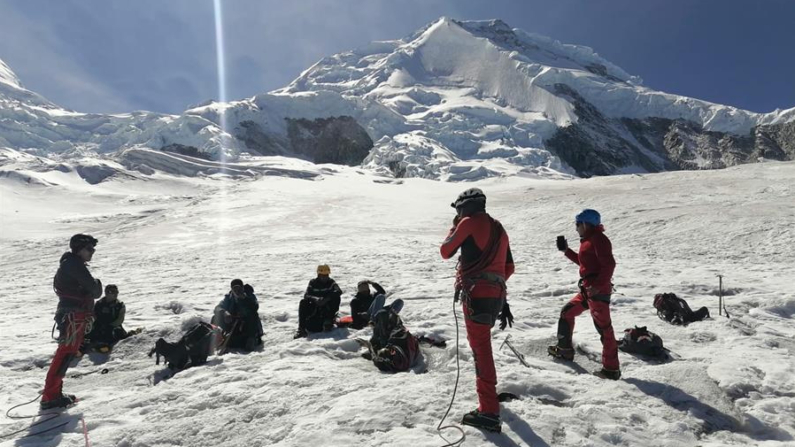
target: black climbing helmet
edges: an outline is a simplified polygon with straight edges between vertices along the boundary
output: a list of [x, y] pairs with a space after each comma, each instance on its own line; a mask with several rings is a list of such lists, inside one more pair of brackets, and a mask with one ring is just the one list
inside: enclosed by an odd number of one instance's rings
[[470, 188], [459, 194], [455, 201], [451, 203], [451, 207], [458, 208], [463, 206], [469, 203], [476, 202], [481, 202], [485, 207], [486, 197], [482, 190], [478, 188]]
[[88, 246], [93, 247], [98, 243], [97, 239], [89, 235], [85, 234], [77, 234], [72, 236], [70, 240], [70, 250], [74, 253], [76, 253]]
[[114, 294], [118, 294], [118, 287], [114, 284], [109, 284], [107, 285], [106, 285], [104, 290], [106, 295], [110, 293]]

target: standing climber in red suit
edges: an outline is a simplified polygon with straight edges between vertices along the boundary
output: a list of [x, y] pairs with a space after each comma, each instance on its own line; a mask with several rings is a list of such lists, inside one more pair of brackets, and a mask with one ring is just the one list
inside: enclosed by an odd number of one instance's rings
[[579, 284], [580, 292], [562, 308], [558, 325], [557, 345], [549, 346], [549, 355], [566, 360], [572, 360], [574, 356], [572, 337], [576, 317], [589, 309], [596, 329], [600, 336], [603, 347], [602, 360], [603, 368], [593, 373], [604, 379], [618, 380], [621, 375], [619, 366], [617, 345], [612, 325], [609, 306], [612, 292], [612, 278], [616, 263], [612, 254], [612, 244], [605, 234], [600, 215], [596, 210], [585, 209], [575, 217], [576, 230], [580, 238], [579, 254], [569, 248], [565, 237], [559, 236], [557, 240], [557, 248], [564, 253], [566, 257], [579, 266], [580, 279]]
[[441, 256], [445, 259], [451, 258], [460, 249], [455, 288], [455, 300], [461, 299], [469, 344], [473, 352], [476, 369], [476, 385], [479, 402], [478, 408], [463, 417], [462, 424], [496, 432], [502, 431], [496, 389], [497, 380], [491, 345], [491, 330], [497, 319], [501, 320], [500, 329], [513, 324], [513, 319], [507, 300], [506, 280], [514, 273], [514, 265], [507, 234], [502, 225], [485, 211], [486, 197], [479, 188], [471, 188], [460, 194], [451, 206], [457, 210], [453, 225], [441, 247]]

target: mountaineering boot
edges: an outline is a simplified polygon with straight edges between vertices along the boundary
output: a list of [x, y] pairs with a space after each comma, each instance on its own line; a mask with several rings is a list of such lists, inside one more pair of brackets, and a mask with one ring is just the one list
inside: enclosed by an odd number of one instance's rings
[[294, 336], [294, 339], [303, 338], [307, 337], [308, 334], [305, 328], [299, 328]]
[[501, 430], [501, 423], [499, 415], [495, 414], [483, 413], [476, 409], [464, 416], [462, 420], [462, 424], [485, 430], [499, 433]]
[[40, 401], [40, 410], [48, 410], [62, 408], [67, 408], [73, 406], [77, 401], [76, 396], [67, 394], [62, 394], [61, 396], [55, 399], [47, 401]]
[[619, 380], [621, 376], [620, 370], [611, 370], [603, 368], [600, 370], [594, 371], [593, 374], [598, 377], [605, 379], [614, 380]]
[[548, 346], [548, 354], [556, 358], [565, 360], [570, 361], [574, 359], [574, 348], [562, 348], [556, 345]]
[[326, 332], [330, 331], [334, 329], [334, 321], [329, 319], [330, 320], [325, 320], [323, 324], [323, 331]]

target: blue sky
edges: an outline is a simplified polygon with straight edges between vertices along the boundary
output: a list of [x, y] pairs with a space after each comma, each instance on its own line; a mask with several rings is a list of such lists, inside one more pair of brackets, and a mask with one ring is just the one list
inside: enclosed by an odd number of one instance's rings
[[[567, 43], [587, 45], [628, 72], [643, 78], [647, 87], [762, 112], [795, 106], [795, 0], [554, 0], [550, 1], [530, 0], [390, 0], [223, 0], [229, 99], [243, 98], [284, 86], [320, 58], [377, 40], [399, 39], [442, 16], [465, 20], [500, 18], [513, 27], [546, 35]], [[120, 112], [143, 110], [177, 113], [191, 105], [219, 97], [216, 64], [213, 0], [147, 0], [125, 1], [91, 0], [7, 0], [0, 3], [0, 57], [15, 71], [26, 87], [65, 107], [84, 112]]]

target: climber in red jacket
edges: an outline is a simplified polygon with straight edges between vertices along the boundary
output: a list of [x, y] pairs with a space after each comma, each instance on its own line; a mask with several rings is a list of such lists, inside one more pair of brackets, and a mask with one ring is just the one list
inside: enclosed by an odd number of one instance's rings
[[619, 379], [621, 375], [619, 366], [617, 346], [611, 321], [609, 304], [612, 292], [612, 276], [616, 265], [612, 252], [611, 242], [604, 233], [600, 213], [591, 209], [585, 209], [575, 217], [576, 229], [581, 239], [579, 254], [569, 248], [565, 237], [559, 236], [557, 240], [557, 248], [564, 253], [566, 257], [579, 266], [580, 279], [579, 283], [580, 291], [572, 300], [563, 307], [558, 324], [557, 345], [549, 347], [549, 354], [557, 358], [572, 360], [574, 356], [572, 337], [576, 316], [589, 309], [603, 346], [602, 360], [603, 368], [593, 373], [600, 377], [615, 380]]
[[461, 248], [457, 269], [455, 300], [461, 299], [464, 313], [468, 340], [474, 356], [476, 367], [476, 385], [479, 401], [479, 408], [463, 416], [463, 424], [497, 432], [501, 431], [501, 425], [496, 387], [497, 381], [491, 346], [491, 330], [497, 319], [501, 320], [501, 330], [514, 322], [507, 300], [506, 280], [514, 273], [514, 265], [507, 234], [502, 225], [485, 212], [486, 197], [480, 189], [472, 188], [460, 194], [452, 205], [457, 213], [447, 237], [441, 246], [441, 256], [448, 260]]

